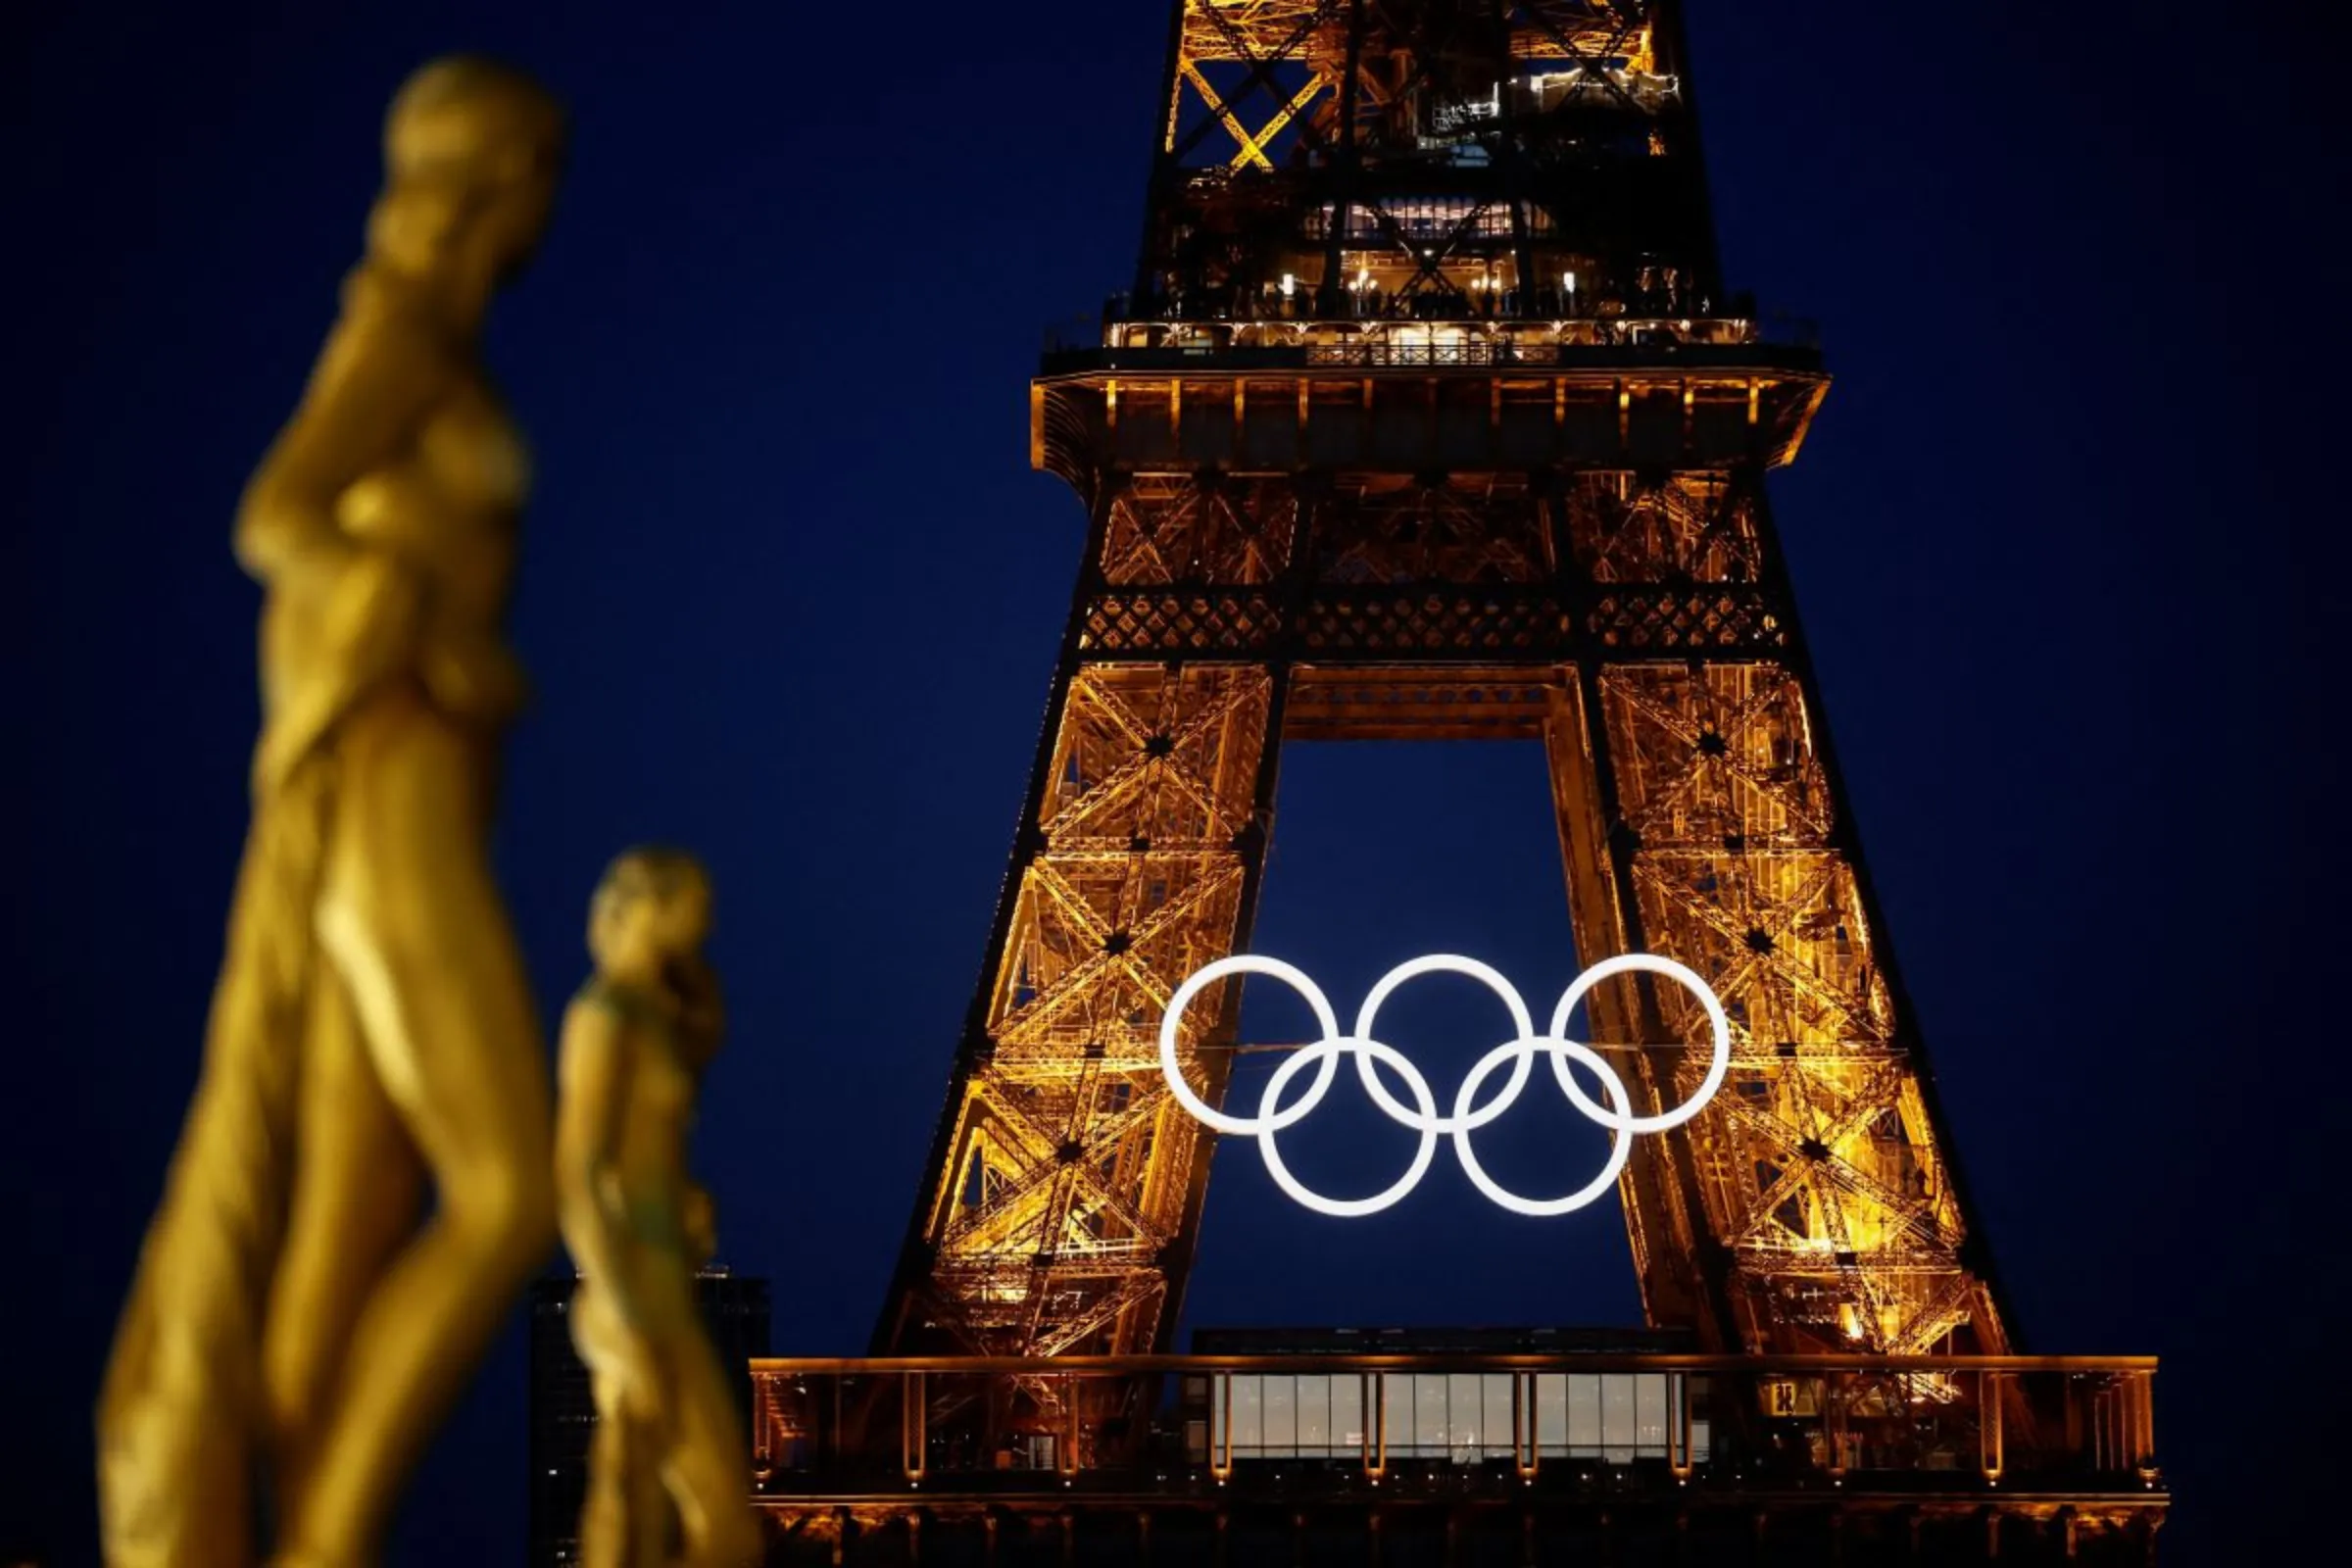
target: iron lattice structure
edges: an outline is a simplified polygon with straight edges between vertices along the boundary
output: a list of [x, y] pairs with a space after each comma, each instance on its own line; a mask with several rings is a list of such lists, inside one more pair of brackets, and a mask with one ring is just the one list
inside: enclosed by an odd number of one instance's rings
[[[1649, 950], [1695, 968], [1724, 1000], [1736, 1029], [1732, 1076], [1704, 1113], [1672, 1135], [1640, 1140], [1621, 1186], [1648, 1318], [1722, 1351], [2008, 1354], [2011, 1346], [1839, 787], [1762, 480], [1795, 454], [1828, 386], [1815, 349], [1723, 289], [1681, 38], [1670, 5], [1549, 0], [1177, 0], [1138, 276], [1083, 339], [1051, 349], [1032, 391], [1033, 458], [1085, 499], [1091, 530], [1008, 877], [876, 1352], [1051, 1356], [1166, 1351], [1199, 1228], [1210, 1144], [1158, 1078], [1155, 1033], [1169, 997], [1191, 971], [1249, 944], [1285, 738], [1540, 738], [1547, 749], [1579, 956]], [[1591, 1029], [1649, 1112], [1686, 1097], [1706, 1054], [1634, 1048], [1701, 1038], [1694, 1002], [1642, 977], [1596, 996]], [[1222, 1094], [1239, 999], [1231, 986], [1188, 1014], [1187, 1072], [1212, 1101]]]

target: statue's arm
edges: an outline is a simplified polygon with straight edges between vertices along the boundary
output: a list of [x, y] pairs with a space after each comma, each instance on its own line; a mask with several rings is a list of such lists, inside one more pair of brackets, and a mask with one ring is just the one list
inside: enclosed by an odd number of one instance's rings
[[577, 1266], [627, 1318], [629, 1314], [624, 1278], [618, 1267], [626, 1221], [625, 1202], [613, 1158], [625, 1113], [627, 1075], [625, 1024], [612, 1007], [590, 993], [575, 1001], [565, 1014], [560, 1049], [560, 1094], [556, 1145], [558, 1203], [563, 1235]]
[[239, 505], [234, 537], [235, 556], [250, 574], [270, 586], [299, 581], [335, 581], [359, 550], [338, 526], [334, 509], [343, 491], [358, 478], [381, 466], [412, 445], [419, 424], [448, 378], [446, 357], [368, 298], [363, 279], [324, 346], [299, 407], [252, 477]]

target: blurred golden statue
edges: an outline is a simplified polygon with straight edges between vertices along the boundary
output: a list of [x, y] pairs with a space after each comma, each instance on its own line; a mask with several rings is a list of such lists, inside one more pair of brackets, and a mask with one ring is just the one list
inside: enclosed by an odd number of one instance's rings
[[196, 1092], [121, 1325], [98, 1409], [103, 1550], [113, 1567], [250, 1568], [255, 1473], [267, 1467], [275, 1559], [282, 1564], [369, 1564], [405, 1480], [554, 1236], [550, 1093], [541, 1032], [487, 853], [499, 739], [522, 699], [521, 675], [500, 638], [529, 473], [525, 451], [476, 365], [482, 319], [494, 290], [529, 256], [547, 219], [562, 157], [562, 111], [527, 78], [489, 63], [458, 58], [424, 68], [400, 90], [386, 124], [387, 185], [369, 216], [367, 249], [300, 406], [252, 479], [237, 515], [236, 554], [265, 589], [260, 653], [264, 722], [252, 768], [253, 815]]
[[569, 1314], [574, 1344], [591, 1376], [598, 1418], [579, 1540], [585, 1568], [645, 1568], [671, 1562], [702, 1568], [743, 1568], [760, 1560], [761, 1544], [750, 1502], [749, 1446], [726, 1378], [698, 1314], [694, 1274], [716, 1249], [711, 1200], [685, 1173], [686, 1145], [701, 1075], [717, 1050], [720, 1022], [716, 983], [698, 953], [710, 925], [711, 889], [700, 864], [678, 852], [642, 848], [625, 853], [611, 866], [592, 903], [588, 939], [597, 972], [567, 1009], [562, 1032], [556, 1167], [562, 1233], [582, 1276]]

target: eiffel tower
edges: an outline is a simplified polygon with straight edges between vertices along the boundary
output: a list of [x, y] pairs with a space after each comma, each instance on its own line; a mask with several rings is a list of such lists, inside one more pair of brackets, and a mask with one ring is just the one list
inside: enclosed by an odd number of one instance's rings
[[[1209, 1138], [1177, 1107], [1156, 1070], [1159, 1015], [1191, 971], [1249, 945], [1287, 739], [1540, 738], [1546, 747], [1579, 955], [1657, 952], [1703, 975], [1733, 1017], [1736, 1057], [1724, 1092], [1679, 1136], [1641, 1140], [1621, 1185], [1647, 1317], [1724, 1350], [2007, 1351], [2005, 1319], [1842, 794], [1763, 480], [1796, 454], [1829, 384], [1817, 349], [1766, 321], [1721, 278], [1674, 8], [1643, 4], [1332, 3], [1183, 4], [1138, 274], [1096, 344], [1050, 359], [1033, 391], [1033, 460], [1078, 491], [1093, 524], [1009, 873], [893, 1298], [874, 1347], [1032, 1355], [1166, 1349], [1199, 1231]], [[1593, 1032], [1604, 1042], [1690, 1038], [1693, 999], [1630, 979], [1597, 1000]], [[1707, 1054], [1613, 1053], [1644, 1115], [1682, 1100]], [[1220, 1090], [1237, 1009], [1212, 1003], [1188, 1013], [1190, 1082]]]
[[[1764, 479], [1797, 455], [1830, 385], [1818, 348], [1721, 275], [1679, 8], [1663, 0], [1174, 0], [1137, 273], [1083, 338], [1049, 350], [1031, 392], [1031, 461], [1073, 487], [1090, 526], [1009, 867], [899, 1264], [870, 1350], [901, 1370], [901, 1453], [910, 1478], [930, 1473], [952, 1409], [1027, 1410], [1056, 1433], [1066, 1479], [1135, 1444], [1149, 1414], [1109, 1372], [1169, 1372], [1185, 1277], [1198, 1248], [1212, 1137], [1177, 1103], [1159, 1073], [1158, 1031], [1173, 993], [1203, 964], [1250, 948], [1287, 740], [1543, 741], [1580, 958], [1646, 951], [1687, 964], [1720, 996], [1733, 1027], [1731, 1074], [1699, 1116], [1637, 1146], [1619, 1183], [1647, 1323], [1717, 1367], [1788, 1374], [1732, 1401], [1755, 1419], [1810, 1413], [1808, 1475], [1842, 1488], [1868, 1410], [1915, 1434], [1965, 1406], [1972, 1485], [1999, 1488], [2005, 1442], [2070, 1453], [2126, 1502], [2086, 1513], [2072, 1493], [1995, 1508], [1974, 1494], [1908, 1520], [1964, 1518], [1979, 1548], [2028, 1527], [2036, 1541], [2151, 1542], [2161, 1507], [2147, 1416], [2150, 1364], [2021, 1358], [1841, 788]], [[1645, 1115], [1687, 1099], [1709, 1054], [1634, 1045], [1702, 1039], [1695, 998], [1631, 975], [1592, 995], [1590, 1031]], [[1208, 990], [1185, 1014], [1178, 1052], [1188, 1082], [1216, 1103], [1229, 1076], [1240, 986]], [[1513, 1460], [1533, 1485], [1540, 1388], [1509, 1395]], [[1235, 1414], [1197, 1409], [1220, 1488], [1234, 1478]], [[956, 1366], [1002, 1373], [994, 1394], [942, 1400]], [[1380, 1419], [1361, 1404], [1363, 1473], [1378, 1483]], [[762, 1443], [815, 1431], [782, 1402]], [[1504, 1360], [1480, 1375], [1548, 1376]], [[1940, 1467], [1923, 1439], [1905, 1464]]]

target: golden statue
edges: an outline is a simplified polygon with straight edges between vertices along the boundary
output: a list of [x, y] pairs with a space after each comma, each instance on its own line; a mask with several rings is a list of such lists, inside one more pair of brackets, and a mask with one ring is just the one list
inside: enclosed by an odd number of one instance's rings
[[267, 1467], [274, 1558], [283, 1565], [368, 1564], [407, 1476], [554, 1237], [550, 1092], [541, 1032], [487, 853], [499, 741], [523, 693], [500, 631], [528, 479], [526, 453], [475, 363], [490, 296], [528, 255], [545, 224], [559, 172], [564, 117], [544, 91], [505, 68], [463, 58], [430, 65], [403, 86], [388, 116], [386, 187], [369, 216], [367, 249], [299, 408], [252, 479], [237, 515], [236, 555], [265, 590], [260, 652], [264, 721], [252, 771], [254, 809], [197, 1089], [123, 1314], [98, 1409], [103, 1550], [113, 1568], [250, 1568], [255, 1472]]
[[715, 1250], [715, 1208], [685, 1171], [686, 1144], [701, 1075], [717, 1050], [720, 1022], [716, 983], [698, 952], [710, 925], [711, 889], [700, 864], [678, 852], [640, 847], [618, 858], [593, 898], [588, 936], [597, 973], [568, 1007], [562, 1032], [556, 1171], [563, 1235], [582, 1276], [569, 1314], [574, 1344], [591, 1378], [598, 1418], [579, 1540], [585, 1568], [643, 1568], [673, 1562], [700, 1568], [743, 1568], [760, 1560], [760, 1543], [750, 1500], [749, 1447], [728, 1385], [696, 1307], [695, 1273]]

